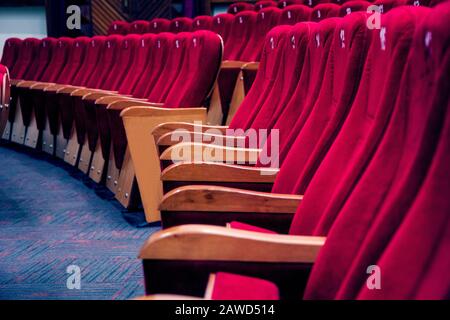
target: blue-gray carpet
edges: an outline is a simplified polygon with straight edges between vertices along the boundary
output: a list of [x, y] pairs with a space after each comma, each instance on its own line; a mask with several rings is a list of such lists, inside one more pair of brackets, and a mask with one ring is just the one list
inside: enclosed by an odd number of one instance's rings
[[[106, 191], [89, 183], [85, 177], [69, 166], [36, 152], [4, 145], [0, 145], [0, 299], [128, 299], [144, 294], [143, 274], [140, 261], [137, 257], [141, 244], [159, 227], [149, 227], [139, 228], [127, 222], [118, 203], [105, 197]], [[69, 265], [79, 266], [81, 270], [81, 289], [68, 289], [66, 283], [69, 275], [66, 270]], [[128, 215], [134, 216], [139, 221], [142, 217], [142, 211]]]

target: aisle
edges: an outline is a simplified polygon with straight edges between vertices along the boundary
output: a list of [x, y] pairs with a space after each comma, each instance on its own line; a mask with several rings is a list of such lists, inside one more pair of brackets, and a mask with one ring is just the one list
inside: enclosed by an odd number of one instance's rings
[[[20, 148], [0, 145], [0, 299], [128, 299], [143, 294], [143, 275], [140, 261], [137, 257], [140, 247], [150, 234], [159, 228], [137, 228], [129, 224], [122, 215], [120, 206], [112, 200], [100, 196], [106, 190], [94, 190], [76, 170], [40, 154]], [[81, 288], [69, 290], [66, 283], [69, 275], [66, 270], [69, 265], [79, 266], [81, 270]]]

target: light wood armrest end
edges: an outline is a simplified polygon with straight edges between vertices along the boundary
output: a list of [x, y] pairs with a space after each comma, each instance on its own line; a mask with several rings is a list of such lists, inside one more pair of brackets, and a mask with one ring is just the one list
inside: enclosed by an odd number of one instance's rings
[[269, 234], [205, 225], [183, 225], [157, 232], [150, 236], [142, 248], [139, 255], [141, 259], [164, 260], [232, 261], [244, 262], [298, 263], [314, 263], [319, 252], [325, 242], [326, 238], [322, 237]]
[[161, 177], [162, 181], [201, 181], [214, 182], [265, 183], [273, 183], [279, 170], [276, 168], [260, 168], [245, 166], [216, 163], [200, 162], [202, 163], [182, 163], [174, 164], [168, 167], [162, 172]]
[[191, 185], [177, 188], [164, 195], [160, 205], [160, 211], [186, 211], [209, 212], [241, 212], [264, 213], [295, 213], [303, 197], [302, 195], [277, 194], [216, 186], [202, 185]]

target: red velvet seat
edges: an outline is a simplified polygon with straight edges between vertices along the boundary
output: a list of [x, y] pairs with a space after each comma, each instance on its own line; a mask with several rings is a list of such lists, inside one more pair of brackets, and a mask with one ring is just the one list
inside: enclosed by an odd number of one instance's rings
[[278, 3], [275, 1], [265, 0], [261, 0], [263, 1], [257, 1], [254, 6], [254, 10], [257, 11], [259, 11], [265, 8], [270, 7], [277, 7]]
[[156, 19], [152, 19], [150, 22], [149, 32], [157, 34], [160, 33], [169, 31], [170, 27], [171, 20], [166, 19], [162, 18], [154, 18]]
[[131, 32], [131, 26], [129, 22], [123, 21], [117, 20], [119, 21], [113, 21], [109, 28], [108, 29], [107, 34], [110, 35], [114, 34], [125, 35]]
[[211, 30], [213, 25], [213, 21], [214, 17], [208, 16], [198, 16], [194, 18], [192, 23], [192, 27], [194, 31], [199, 30]]
[[224, 60], [232, 60], [241, 61], [241, 56], [245, 49], [247, 43], [253, 35], [257, 27], [256, 24], [257, 17], [257, 13], [253, 11], [244, 11], [237, 14], [236, 15], [231, 26], [230, 34], [224, 50]]
[[150, 22], [145, 20], [136, 20], [131, 23], [131, 24], [129, 33], [138, 34], [144, 34], [150, 32]]
[[319, 4], [314, 7], [311, 13], [311, 21], [313, 21], [317, 22], [327, 18], [340, 16], [339, 15], [340, 6], [336, 4], [332, 3], [322, 3], [324, 4]]
[[310, 17], [311, 13], [311, 9], [309, 7], [302, 5], [292, 5], [282, 10], [280, 18], [278, 24], [281, 25], [293, 25], [299, 22], [308, 21]]
[[373, 4], [378, 6], [380, 10], [381, 13], [385, 13], [394, 8], [400, 6], [405, 5], [407, 4], [406, 0], [378, 0], [373, 3]]
[[340, 9], [339, 14], [341, 17], [357, 11], [366, 11], [367, 9], [371, 4], [371, 3], [366, 1], [360, 0], [356, 0], [354, 1], [349, 1], [343, 4]]
[[222, 37], [223, 40], [225, 45], [227, 45], [228, 40], [231, 29], [231, 26], [234, 19], [234, 15], [226, 13], [224, 14], [220, 14], [213, 17], [213, 20], [211, 30], [212, 31], [218, 34]]
[[26, 74], [31, 67], [37, 54], [39, 43], [40, 45], [40, 40], [33, 38], [26, 38], [21, 44], [19, 50], [16, 62], [13, 67], [10, 71], [10, 75], [12, 79], [23, 79]]
[[16, 61], [19, 55], [20, 45], [21, 47], [22, 40], [17, 38], [10, 38], [5, 41], [2, 57], [1, 61], [1, 65], [2, 64], [10, 70], [13, 68]]
[[185, 17], [181, 17], [179, 18], [175, 18], [171, 20], [169, 31], [174, 33], [187, 32], [192, 30], [192, 19]]
[[231, 4], [228, 8], [227, 13], [234, 14], [236, 14], [243, 11], [249, 11], [254, 10], [254, 5], [250, 3], [246, 2], [238, 2]]

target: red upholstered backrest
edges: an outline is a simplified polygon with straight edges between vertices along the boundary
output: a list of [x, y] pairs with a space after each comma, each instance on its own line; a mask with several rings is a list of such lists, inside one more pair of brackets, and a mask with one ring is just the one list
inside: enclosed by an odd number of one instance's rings
[[119, 20], [117, 21], [113, 21], [109, 28], [108, 29], [107, 34], [110, 35], [114, 34], [125, 35], [129, 33], [131, 29], [131, 24], [125, 21], [121, 21]]
[[21, 46], [22, 40], [17, 38], [10, 38], [5, 41], [1, 63], [2, 64], [10, 70], [12, 70], [16, 61], [18, 57], [20, 48]]
[[[378, 149], [357, 185], [341, 210], [329, 234], [329, 239], [334, 239], [319, 260], [319, 265], [310, 287], [311, 295], [334, 295], [338, 298], [354, 298], [363, 287], [367, 279], [358, 273], [369, 265], [383, 265], [383, 285], [379, 291], [371, 293], [365, 292], [362, 297], [398, 299], [412, 299], [417, 293], [418, 277], [428, 273], [426, 256], [438, 253], [439, 249], [429, 245], [429, 241], [440, 237], [438, 224], [446, 224], [442, 219], [442, 211], [446, 205], [448, 217], [448, 199], [444, 200], [449, 188], [447, 174], [442, 171], [432, 179], [433, 188], [426, 182], [437, 161], [441, 161], [444, 154], [448, 161], [449, 78], [450, 56], [447, 49], [450, 34], [448, 20], [449, 6], [439, 17], [437, 10], [427, 15], [423, 8], [415, 10], [426, 20], [418, 24], [399, 91], [399, 97], [386, 131]], [[320, 284], [317, 278], [318, 272], [322, 273], [326, 268], [326, 264], [330, 259], [331, 250], [339, 250], [344, 247], [342, 262], [335, 268], [337, 277], [333, 279], [326, 291], [315, 289]], [[414, 243], [411, 238], [403, 239], [402, 230], [410, 217], [420, 223], [416, 228]], [[393, 261], [392, 256], [385, 261], [388, 265], [379, 264], [379, 259], [383, 260], [383, 250], [402, 244], [405, 252], [395, 251], [399, 255]], [[422, 201], [427, 198], [430, 211], [423, 213], [423, 207], [410, 215], [409, 209]], [[408, 8], [399, 8], [388, 13], [403, 12], [403, 19], [407, 19], [404, 11]], [[352, 240], [342, 231], [352, 229]], [[447, 140], [447, 146], [442, 149], [440, 143]], [[408, 248], [404, 247], [404, 240], [409, 242]], [[406, 267], [400, 274], [400, 266]], [[447, 266], [450, 259], [447, 254]]]
[[312, 8], [319, 4], [324, 3], [329, 3], [333, 1], [329, 0], [305, 0], [304, 3], [304, 5], [306, 5]]
[[394, 8], [398, 6], [407, 5], [406, 0], [378, 0], [373, 3], [373, 4], [378, 6], [381, 12], [381, 13], [385, 13]]
[[99, 88], [107, 79], [114, 66], [117, 59], [120, 45], [123, 39], [123, 35], [111, 35], [106, 38], [100, 58], [98, 67], [86, 84], [87, 87], [92, 88]]
[[94, 72], [100, 71], [102, 67], [101, 66], [104, 62], [101, 58], [105, 45], [107, 37], [103, 36], [96, 36], [92, 37], [86, 49], [86, 57], [83, 63], [75, 77], [72, 82], [72, 85], [81, 86], [85, 85], [90, 79]]
[[371, 3], [366, 1], [360, 0], [356, 0], [354, 1], [349, 1], [343, 4], [340, 9], [339, 14], [341, 17], [349, 14], [353, 12], [362, 11], [366, 11], [367, 9], [371, 4]]
[[192, 33], [187, 33], [183, 32], [176, 35], [169, 44], [169, 50], [167, 51], [167, 55], [164, 59], [166, 62], [158, 78], [147, 97], [150, 102], [164, 103], [171, 89], [174, 82], [182, 69], [188, 51], [187, 48], [192, 38]]
[[141, 81], [139, 81], [133, 90], [133, 95], [139, 98], [144, 98], [148, 97], [153, 89], [155, 84], [158, 80], [162, 74], [162, 70], [165, 68], [167, 59], [169, 56], [175, 36], [173, 33], [161, 33], [155, 36], [154, 45], [151, 51], [151, 55], [146, 69], [143, 74], [143, 77]]
[[283, 9], [278, 23], [280, 25], [293, 25], [299, 22], [308, 21], [311, 14], [311, 8], [308, 7], [303, 5], [293, 5]]
[[230, 34], [226, 43], [224, 54], [224, 60], [241, 60], [241, 56], [245, 49], [249, 40], [254, 36], [256, 28], [257, 13], [253, 11], [244, 11], [237, 14], [236, 15], [231, 26]]
[[250, 36], [243, 51], [240, 55], [239, 60], [246, 61], [259, 61], [264, 41], [265, 36], [271, 29], [277, 25], [281, 15], [281, 10], [276, 7], [268, 7], [263, 9], [258, 12], [255, 25], [253, 27], [253, 31], [251, 31]]
[[74, 39], [65, 37], [62, 37], [57, 39], [56, 43], [52, 51], [52, 55], [50, 61], [44, 71], [39, 80], [43, 82], [55, 82], [64, 68], [74, 41]]
[[289, 6], [296, 5], [301, 5], [305, 4], [305, 0], [283, 0], [278, 2], [278, 7], [281, 8], [285, 8]]
[[216, 34], [209, 31], [197, 31], [192, 34], [192, 37], [187, 44], [187, 54], [184, 62], [176, 80], [173, 84], [168, 94], [164, 104], [165, 107], [197, 107], [204, 106], [205, 101], [211, 92], [221, 64], [222, 52], [223, 51], [221, 38]]
[[129, 70], [129, 66], [133, 61], [136, 47], [138, 43], [141, 36], [139, 35], [131, 34], [123, 37], [122, 41], [118, 47], [118, 51], [116, 51], [116, 55], [113, 62], [113, 66], [107, 77], [100, 87], [100, 88], [108, 90], [118, 90]]
[[209, 16], [198, 16], [193, 19], [192, 26], [193, 30], [211, 30], [213, 25], [213, 17]]
[[157, 34], [160, 33], [169, 31], [171, 21], [167, 19], [161, 18], [155, 18], [150, 21], [149, 32]]
[[14, 66], [10, 71], [10, 75], [12, 79], [23, 79], [26, 74], [28, 70], [32, 65], [33, 61], [37, 54], [37, 49], [40, 43], [40, 40], [33, 38], [26, 38], [21, 44], [16, 62]]
[[172, 19], [170, 25], [170, 32], [177, 33], [184, 32], [188, 32], [192, 30], [192, 19], [185, 17], [181, 17]]
[[316, 100], [320, 90], [331, 44], [335, 26], [338, 20], [337, 17], [320, 22], [310, 37], [307, 51], [301, 76], [293, 93], [290, 100], [285, 105], [280, 108], [274, 109], [269, 108], [266, 112], [259, 112], [252, 123], [251, 127], [259, 129], [277, 129], [279, 136], [279, 147], [282, 148], [286, 141], [289, 134], [294, 136], [300, 131], [310, 112]]
[[225, 45], [227, 45], [228, 38], [230, 33], [232, 24], [235, 17], [231, 14], [226, 13], [224, 14], [220, 14], [213, 17], [213, 20], [211, 30], [212, 31], [218, 34], [222, 37], [223, 40]]
[[284, 51], [289, 33], [289, 31], [293, 28], [289, 26], [279, 26], [270, 31], [266, 37], [261, 60], [254, 83], [238, 109], [231, 122], [229, 127], [232, 129], [248, 129], [247, 123], [251, 120], [250, 118], [257, 114], [263, 104], [271, 93], [276, 79], [276, 75], [285, 67], [283, 67], [286, 62], [284, 58]]
[[424, 6], [428, 7], [430, 3], [430, 0], [407, 0], [405, 4], [407, 5], [418, 6]]
[[154, 40], [157, 36], [153, 34], [146, 34], [146, 35], [137, 37], [133, 55], [134, 57], [130, 66], [133, 69], [127, 72], [118, 91], [122, 94], [131, 94], [137, 83], [145, 78], [147, 74], [143, 74], [149, 61], [150, 55], [150, 51], [153, 50], [155, 45]]
[[236, 14], [243, 11], [249, 11], [254, 10], [254, 5], [250, 3], [246, 2], [238, 2], [231, 4], [228, 8], [227, 12], [231, 14]]
[[271, 192], [278, 193], [293, 193], [295, 184], [299, 177], [312, 175], [339, 131], [350, 109], [361, 78], [361, 67], [364, 63], [370, 41], [370, 33], [366, 26], [366, 17], [365, 13], [355, 14], [341, 20], [336, 27], [320, 92], [311, 112], [305, 121], [300, 131], [290, 138], [280, 150], [280, 160], [281, 168]]
[[264, 0], [260, 0], [262, 1], [257, 1], [254, 6], [254, 10], [257, 11], [259, 11], [265, 8], [270, 7], [277, 7], [278, 3], [276, 1]]
[[426, 8], [404, 7], [382, 16], [382, 28], [373, 30], [372, 41], [367, 57], [361, 82], [352, 107], [340, 132], [309, 183], [303, 176], [297, 183], [294, 192], [300, 192], [305, 189], [304, 198], [295, 215], [290, 232], [294, 234], [317, 234], [326, 235], [339, 212], [340, 207], [354, 187], [378, 147], [397, 100], [401, 79], [407, 57], [410, 50], [411, 41], [417, 19], [425, 13]]
[[310, 19], [317, 22], [327, 18], [339, 16], [340, 6], [336, 4], [332, 3], [325, 3], [323, 4], [319, 4], [314, 7], [312, 11]]
[[144, 34], [148, 32], [149, 32], [150, 24], [150, 22], [145, 20], [136, 20], [131, 23], [131, 24], [129, 33], [134, 34]]
[[55, 81], [56, 83], [65, 84], [71, 84], [75, 76], [81, 67], [84, 62], [85, 54], [91, 38], [85, 37], [79, 37], [74, 39], [70, 48], [69, 49], [68, 58], [63, 69], [60, 73], [58, 77]]
[[40, 80], [40, 79], [52, 58], [53, 51], [56, 45], [57, 41], [55, 38], [45, 38], [41, 40], [41, 41], [37, 49], [37, 52], [34, 60], [32, 64], [24, 76], [27, 80]]

